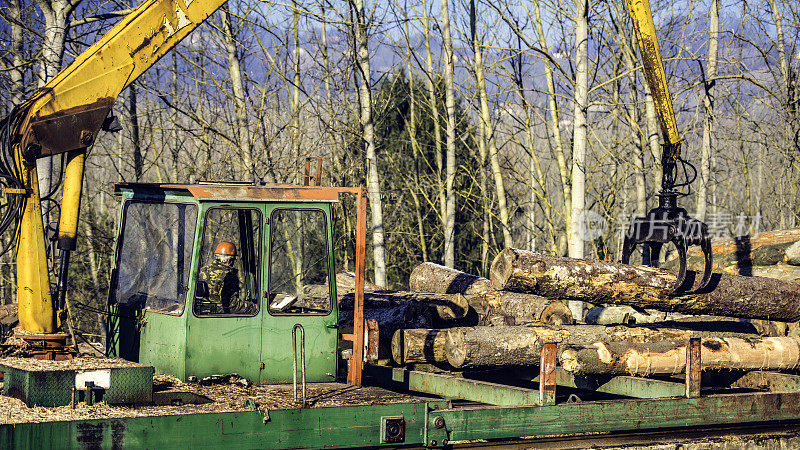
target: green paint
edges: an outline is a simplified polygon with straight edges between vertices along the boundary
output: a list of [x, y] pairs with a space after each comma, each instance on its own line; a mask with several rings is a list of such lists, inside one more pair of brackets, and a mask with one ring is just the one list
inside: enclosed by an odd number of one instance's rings
[[456, 378], [452, 376], [380, 366], [373, 366], [367, 365], [366, 374], [374, 378], [379, 383], [393, 384], [403, 389], [418, 392], [449, 398], [460, 399], [501, 406], [528, 405], [538, 404], [540, 391], [463, 378]]
[[[203, 377], [216, 374], [236, 373], [253, 381], [276, 383], [292, 381], [292, 329], [297, 323], [303, 326], [305, 333], [306, 382], [332, 382], [337, 371], [338, 332], [336, 326], [338, 314], [335, 285], [335, 264], [333, 253], [331, 205], [327, 202], [272, 201], [267, 202], [239, 201], [234, 202], [206, 201], [197, 202], [188, 192], [177, 190], [159, 190], [154, 186], [121, 189], [122, 207], [128, 199], [193, 203], [199, 205], [197, 230], [195, 234], [186, 302], [182, 310], [175, 315], [149, 310], [138, 310], [123, 306], [111, 305], [112, 316], [109, 321], [109, 350], [111, 354], [154, 366], [157, 373], [172, 374], [183, 380], [190, 376]], [[206, 213], [211, 207], [249, 207], [260, 211], [261, 240], [257, 242], [261, 263], [259, 285], [255, 295], [261, 303], [258, 314], [252, 317], [240, 316], [197, 317], [192, 309], [196, 279], [201, 257]], [[308, 314], [278, 315], [269, 313], [269, 300], [262, 295], [268, 290], [269, 265], [271, 248], [269, 219], [272, 212], [282, 208], [320, 212], [324, 216], [323, 238], [328, 254], [303, 254], [304, 261], [327, 261], [326, 280], [330, 286], [331, 312], [319, 315]], [[298, 380], [300, 376], [300, 341], [298, 332]], [[124, 256], [117, 247], [115, 261]], [[122, 229], [117, 230], [118, 246]]]
[[685, 396], [685, 384], [677, 383], [660, 380], [628, 376], [597, 377], [593, 376], [578, 376], [570, 374], [558, 367], [557, 372], [557, 384], [561, 386], [587, 390], [604, 393], [636, 398], [652, 398]]
[[723, 395], [694, 398], [644, 399], [560, 404], [555, 406], [529, 407], [493, 407], [450, 409], [430, 412], [427, 425], [432, 429], [437, 417], [443, 417], [448, 440], [453, 441], [476, 439], [499, 439], [526, 436], [555, 435], [578, 433], [655, 429], [662, 428], [795, 420], [800, 419], [800, 392], [778, 394], [770, 393]]
[[381, 417], [398, 416], [405, 418], [405, 445], [421, 445], [427, 403], [406, 404], [281, 410], [269, 411], [269, 419], [265, 421], [264, 413], [259, 411], [231, 413], [197, 414], [62, 422], [30, 423], [0, 426], [0, 448], [31, 449], [91, 448], [218, 448], [233, 449], [256, 448], [284, 449], [307, 448], [360, 448], [380, 445]]

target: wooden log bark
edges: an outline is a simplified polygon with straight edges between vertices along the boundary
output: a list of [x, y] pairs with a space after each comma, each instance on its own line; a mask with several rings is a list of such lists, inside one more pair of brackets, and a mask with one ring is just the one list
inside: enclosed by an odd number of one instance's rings
[[622, 342], [630, 345], [643, 344], [675, 346], [686, 341], [691, 337], [718, 337], [746, 339], [756, 336], [739, 333], [720, 332], [715, 330], [638, 327], [586, 325], [575, 325], [558, 328], [542, 326], [484, 326], [451, 328], [446, 330], [445, 351], [448, 363], [456, 369], [484, 367], [525, 366], [538, 366], [543, 344], [549, 342], [557, 343], [559, 351], [575, 347], [581, 348], [590, 346], [597, 342]]
[[[435, 322], [432, 309], [423, 303], [413, 302], [379, 308], [364, 308], [364, 320], [376, 319], [379, 331], [379, 359], [388, 359], [391, 355], [391, 341], [394, 333], [398, 330], [408, 328], [432, 328]], [[338, 323], [341, 333], [351, 333], [353, 328], [353, 310], [340, 311]]]
[[392, 358], [395, 363], [402, 365], [416, 363], [439, 363], [446, 362], [445, 349], [446, 332], [436, 329], [406, 329], [404, 330], [397, 330], [392, 337], [391, 348]]
[[[337, 296], [340, 298], [348, 294], [352, 294], [355, 290], [355, 274], [352, 272], [341, 272], [336, 274]], [[386, 290], [386, 288], [365, 280], [365, 292]]]
[[[365, 308], [385, 308], [410, 303], [418, 303], [422, 307], [434, 310], [437, 317], [445, 322], [466, 317], [470, 306], [463, 294], [436, 294], [401, 291], [395, 291], [381, 290], [383, 291], [365, 292], [364, 298]], [[339, 307], [343, 310], [352, 310], [354, 303], [354, 294], [347, 294], [341, 298]]]
[[543, 343], [536, 331], [531, 328], [516, 326], [495, 326], [491, 327], [464, 327], [447, 329], [445, 346], [446, 359], [451, 366], [458, 369], [478, 367], [498, 366], [528, 366], [537, 365]]
[[489, 306], [493, 308], [500, 314], [514, 318], [515, 325], [522, 325], [532, 323], [542, 323], [554, 325], [572, 324], [573, 320], [572, 313], [563, 302], [536, 295], [505, 291], [491, 291], [483, 294]]
[[[712, 244], [712, 251], [714, 255], [714, 269], [736, 274], [749, 275], [749, 267], [756, 266], [769, 266], [789, 258], [789, 249], [800, 240], [800, 229], [788, 229], [771, 231], [751, 236], [746, 236], [716, 240]], [[704, 263], [702, 253], [696, 246], [687, 251], [689, 269], [701, 270]], [[665, 263], [665, 267], [673, 267], [676, 262], [676, 257], [671, 255]]]
[[[647, 376], [658, 374], [680, 374], [686, 369], [686, 343], [663, 342], [642, 344], [619, 342], [597, 342], [587, 346], [564, 349], [559, 356], [561, 367], [572, 374], [607, 374]], [[754, 370], [785, 370], [796, 369], [800, 364], [800, 338], [792, 337], [740, 338], [728, 338], [710, 337], [701, 339], [701, 364], [703, 369]]]
[[457, 293], [471, 295], [478, 294], [482, 294], [491, 290], [491, 284], [488, 279], [473, 275], [430, 262], [425, 262], [416, 266], [411, 273], [409, 280], [409, 288], [411, 291], [432, 293], [453, 294]]
[[[593, 303], [623, 304], [643, 308], [649, 308], [667, 312], [680, 312], [699, 315], [704, 314], [732, 317], [787, 321], [800, 321], [800, 284], [772, 279], [721, 274], [714, 274], [707, 290], [702, 293], [671, 296], [670, 291], [677, 277], [671, 272], [661, 269], [600, 261], [593, 261], [567, 258], [514, 249], [505, 249], [494, 260], [491, 271], [493, 288], [530, 293], [552, 298], [578, 300]], [[696, 273], [690, 271], [689, 278], [699, 279]]]

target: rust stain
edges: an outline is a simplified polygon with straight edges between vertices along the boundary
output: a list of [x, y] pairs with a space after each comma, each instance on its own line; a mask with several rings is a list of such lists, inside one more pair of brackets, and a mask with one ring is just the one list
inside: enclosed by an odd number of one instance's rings
[[364, 188], [356, 187], [311, 187], [291, 185], [254, 185], [216, 184], [160, 184], [138, 183], [118, 183], [115, 187], [115, 192], [124, 188], [141, 191], [185, 190], [198, 200], [236, 201], [259, 200], [319, 201], [331, 202], [338, 201], [339, 194], [348, 193], [357, 194]]

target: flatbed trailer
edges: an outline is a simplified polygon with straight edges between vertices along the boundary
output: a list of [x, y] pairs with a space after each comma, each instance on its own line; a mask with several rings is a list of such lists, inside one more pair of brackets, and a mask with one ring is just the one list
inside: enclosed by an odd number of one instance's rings
[[741, 429], [743, 433], [775, 432], [792, 433], [800, 424], [800, 376], [760, 371], [737, 375], [729, 386], [704, 388], [698, 396], [687, 398], [684, 383], [631, 377], [613, 377], [593, 380], [576, 379], [557, 370], [558, 395], [545, 395], [545, 391], [556, 393], [545, 383], [523, 382], [524, 372], [515, 377], [521, 382], [510, 384], [389, 367], [366, 366], [363, 387], [337, 383], [309, 383], [305, 408], [295, 399], [293, 384], [244, 386], [225, 382], [208, 386], [177, 381], [154, 394], [154, 404], [139, 406], [112, 406], [104, 404], [29, 408], [19, 400], [0, 396], [0, 448], [328, 448], [486, 446], [502, 444], [531, 445], [562, 442], [575, 444], [604, 442], [623, 443], [629, 435], [639, 442], [650, 433], [655, 442], [668, 436], [715, 435]]

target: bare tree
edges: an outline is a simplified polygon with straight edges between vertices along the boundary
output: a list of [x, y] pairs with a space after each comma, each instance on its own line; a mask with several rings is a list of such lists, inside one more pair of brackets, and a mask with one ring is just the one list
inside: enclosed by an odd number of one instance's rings
[[237, 42], [228, 5], [226, 4], [220, 10], [222, 22], [222, 33], [233, 97], [238, 152], [242, 157], [243, 172], [249, 179], [254, 181], [258, 179], [255, 168], [253, 157], [250, 134], [250, 124], [248, 118], [245, 88]]
[[377, 167], [377, 160], [374, 131], [374, 124], [372, 116], [371, 77], [366, 20], [363, 0], [354, 0], [355, 14], [354, 33], [356, 66], [360, 82], [359, 86], [360, 120], [363, 134], [362, 138], [366, 147], [367, 171], [367, 188], [371, 209], [372, 225], [374, 272], [374, 282], [379, 285], [387, 286], [386, 269], [384, 227], [380, 189], [380, 180]]
[[[712, 0], [709, 15], [709, 38], [706, 77], [704, 81], [704, 89], [701, 95], [702, 99], [704, 112], [700, 170], [700, 177], [696, 202], [696, 215], [699, 220], [705, 220], [707, 208], [709, 186], [713, 190], [713, 183], [711, 179], [712, 162], [712, 136], [715, 132], [714, 121], [714, 96], [717, 73], [719, 34], [719, 0]], [[716, 204], [713, 194], [712, 201]]]

